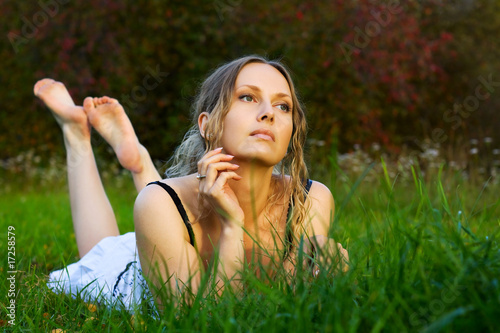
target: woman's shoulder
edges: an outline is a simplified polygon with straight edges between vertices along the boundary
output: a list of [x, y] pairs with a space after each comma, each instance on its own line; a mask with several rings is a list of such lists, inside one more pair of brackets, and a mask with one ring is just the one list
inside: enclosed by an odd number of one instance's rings
[[309, 195], [314, 198], [328, 200], [333, 199], [332, 193], [328, 187], [319, 181], [311, 180], [311, 185], [309, 191]]
[[197, 182], [193, 182], [194, 177], [191, 175], [186, 176], [171, 178], [166, 178], [161, 180], [148, 183], [139, 193], [139, 196], [143, 195], [148, 197], [151, 196], [155, 196], [159, 192], [163, 192], [163, 193], [169, 189], [173, 190], [176, 194], [193, 192], [193, 189], [196, 189]]
[[[330, 190], [327, 186], [320, 182], [315, 180], [309, 179], [305, 179], [303, 184], [307, 191], [306, 195], [316, 199], [328, 200], [333, 199], [333, 197]], [[291, 176], [287, 175], [282, 176], [278, 176], [277, 180], [281, 180], [282, 185], [289, 186], [291, 183]]]
[[172, 189], [172, 182], [165, 180], [161, 180], [149, 183], [141, 190], [136, 198], [134, 208], [134, 213], [136, 216], [138, 214], [143, 215], [144, 214], [149, 215], [148, 213], [152, 212], [156, 212], [160, 209], [166, 211], [165, 206], [169, 206], [170, 204], [174, 204], [172, 197], [167, 189]]
[[162, 179], [162, 180], [150, 183], [142, 189], [136, 199], [135, 208], [139, 213], [144, 210], [153, 211], [160, 211], [166, 214], [172, 214], [177, 217], [179, 210], [180, 207], [187, 212], [188, 219], [192, 218], [191, 210], [194, 202], [195, 205], [197, 201], [197, 188], [198, 183], [195, 177], [191, 175], [182, 177]]

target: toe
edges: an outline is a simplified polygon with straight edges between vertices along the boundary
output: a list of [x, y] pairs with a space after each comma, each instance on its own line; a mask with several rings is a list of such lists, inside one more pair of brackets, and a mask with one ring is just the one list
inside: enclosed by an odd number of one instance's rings
[[34, 95], [37, 96], [38, 96], [41, 88], [46, 85], [50, 83], [54, 83], [56, 81], [54, 80], [49, 78], [45, 78], [36, 82], [36, 83], [34, 86]]
[[103, 96], [101, 99], [101, 102], [104, 103], [117, 103], [119, 102], [115, 99], [107, 96]]
[[91, 97], [86, 97], [84, 100], [83, 104], [83, 108], [86, 114], [87, 113], [91, 111], [95, 108], [94, 101], [95, 100]]

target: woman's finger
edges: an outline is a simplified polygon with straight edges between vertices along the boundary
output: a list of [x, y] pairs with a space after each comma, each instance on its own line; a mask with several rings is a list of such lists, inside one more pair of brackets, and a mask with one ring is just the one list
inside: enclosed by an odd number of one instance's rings
[[213, 163], [208, 166], [204, 174], [206, 177], [199, 180], [205, 180], [200, 182], [199, 189], [201, 193], [207, 192], [213, 187], [221, 172], [228, 171], [233, 171], [238, 169], [239, 167], [238, 165], [227, 162], [216, 162], [218, 163]]
[[222, 198], [225, 194], [224, 187], [229, 179], [240, 180], [242, 177], [234, 172], [232, 171], [223, 171], [218, 175], [216, 179], [212, 184], [208, 185], [210, 180], [207, 181], [206, 191], [203, 191], [212, 198], [216, 199], [218, 201], [222, 200]]
[[215, 178], [213, 180], [215, 181], [219, 173], [226, 170], [231, 171], [237, 170], [239, 167], [239, 165], [233, 163], [227, 162], [215, 162], [217, 163], [212, 163], [208, 165], [206, 172], [206, 174], [207, 178], [211, 177]]
[[220, 153], [220, 151], [218, 152], [212, 151], [208, 153], [198, 162], [198, 173], [201, 175], [205, 175], [207, 174], [207, 170], [210, 165], [214, 163], [223, 162], [227, 162], [233, 159], [234, 157], [235, 156]]
[[201, 173], [202, 171], [202, 166], [207, 159], [218, 154], [222, 151], [222, 149], [224, 148], [220, 147], [206, 153], [198, 162], [197, 164], [198, 168], [198, 173]]
[[342, 244], [338, 243], [336, 243], [337, 247], [339, 261], [338, 264], [341, 268], [343, 272], [347, 272], [349, 269], [349, 257], [348, 252], [347, 250], [343, 248]]
[[323, 248], [325, 245], [327, 243], [332, 240], [327, 237], [328, 236], [320, 235], [315, 235], [313, 238], [314, 246], [319, 249]]
[[224, 147], [219, 147], [217, 148], [216, 148], [206, 153], [202, 158], [203, 159], [210, 157], [221, 152], [223, 148]]
[[213, 184], [204, 194], [209, 200], [215, 208], [220, 209], [220, 213], [223, 218], [241, 222], [243, 217], [242, 212], [235, 194], [227, 184], [230, 179], [239, 180], [243, 177], [232, 171], [224, 171], [219, 173], [218, 177]]
[[213, 190], [221, 189], [225, 186], [228, 180], [232, 179], [236, 180], [240, 180], [242, 177], [235, 172], [233, 171], [222, 171], [218, 176], [215, 182], [212, 187]]

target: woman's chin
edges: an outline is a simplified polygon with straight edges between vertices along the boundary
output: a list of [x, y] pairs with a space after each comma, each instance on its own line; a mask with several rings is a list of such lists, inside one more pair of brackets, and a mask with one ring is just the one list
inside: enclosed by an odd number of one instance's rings
[[257, 163], [264, 166], [273, 167], [279, 163], [285, 157], [286, 152], [277, 153], [275, 149], [269, 145], [257, 145], [253, 144], [252, 146], [242, 147], [237, 148], [239, 149], [227, 149], [227, 154], [233, 155], [238, 162], [242, 163], [247, 162], [255, 164]]

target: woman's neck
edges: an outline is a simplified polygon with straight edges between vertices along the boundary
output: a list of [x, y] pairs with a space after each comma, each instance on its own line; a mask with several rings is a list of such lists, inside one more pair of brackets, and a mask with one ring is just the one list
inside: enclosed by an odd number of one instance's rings
[[245, 215], [245, 222], [255, 222], [265, 209], [272, 190], [272, 177], [273, 169], [272, 167], [264, 166], [252, 162], [232, 161], [241, 167], [236, 172], [243, 178], [237, 181], [233, 180], [229, 182], [229, 185], [234, 192]]

